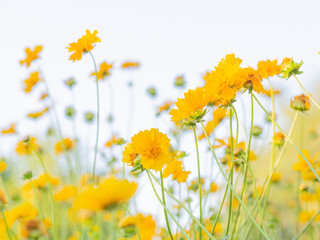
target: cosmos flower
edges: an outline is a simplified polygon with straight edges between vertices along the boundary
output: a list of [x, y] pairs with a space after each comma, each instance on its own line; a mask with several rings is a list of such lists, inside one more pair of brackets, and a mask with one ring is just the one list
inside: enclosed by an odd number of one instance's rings
[[97, 37], [98, 31], [96, 30], [92, 33], [88, 30], [86, 30], [86, 34], [84, 35], [75, 42], [69, 44], [69, 48], [68, 46], [67, 48], [69, 52], [73, 52], [70, 56], [69, 60], [75, 61], [78, 60], [78, 61], [82, 59], [83, 53], [86, 53], [94, 49], [94, 43], [101, 42], [100, 38]]
[[72, 139], [68, 138], [69, 137], [63, 139], [63, 142], [59, 141], [56, 143], [55, 148], [55, 154], [58, 155], [62, 153], [63, 153], [64, 149], [68, 151], [73, 149], [75, 147], [76, 141], [74, 140], [70, 140]]
[[[113, 64], [108, 64], [107, 62], [103, 62], [102, 64], [101, 62], [99, 69], [97, 73], [97, 76], [98, 80], [103, 80], [108, 76], [110, 75], [110, 71], [113, 67]], [[96, 76], [96, 72], [92, 72], [91, 75], [92, 76]]]
[[32, 62], [37, 59], [39, 59], [39, 58], [38, 54], [42, 51], [43, 47], [39, 45], [40, 46], [35, 46], [34, 50], [32, 51], [29, 47], [25, 49], [25, 51], [26, 55], [27, 55], [25, 59], [20, 61], [21, 66], [22, 65], [26, 65], [26, 67], [29, 67], [31, 63]]

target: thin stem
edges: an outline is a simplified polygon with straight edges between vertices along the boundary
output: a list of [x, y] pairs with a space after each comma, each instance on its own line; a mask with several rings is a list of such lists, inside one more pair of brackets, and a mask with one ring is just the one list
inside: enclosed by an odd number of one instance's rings
[[314, 103], [316, 107], [320, 110], [320, 106], [319, 105], [312, 97], [303, 86], [298, 79], [295, 74], [293, 75], [299, 85], [306, 94], [310, 100]]
[[274, 120], [270, 118], [270, 114], [267, 111], [255, 96], [253, 95], [256, 101], [267, 115], [275, 124], [277, 127], [284, 135], [294, 147], [298, 152], [307, 164], [313, 173], [316, 177], [318, 181], [320, 181], [320, 177], [319, 176], [315, 170], [312, 166], [308, 159], [306, 158], [299, 148], [288, 136]]
[[151, 184], [153, 190], [158, 200], [164, 209], [166, 209], [168, 213], [172, 219], [176, 224], [181, 231], [184, 236], [189, 240], [191, 240], [190, 238], [185, 231], [181, 226], [178, 221], [177, 221], [173, 215], [162, 201], [159, 196], [155, 188], [151, 178], [150, 175], [150, 173], [148, 169], [147, 171], [146, 171]]
[[2, 215], [4, 223], [5, 223], [7, 234], [10, 240], [12, 240], [12, 238], [8, 224], [3, 210], [1, 210]]
[[[162, 170], [160, 170], [161, 187], [162, 195], [162, 200], [164, 205], [166, 206], [166, 203], [164, 191], [164, 185], [163, 181]], [[169, 220], [168, 218], [168, 214], [166, 209], [164, 209], [164, 211], [165, 219], [168, 231], [171, 238], [173, 240], [173, 237], [171, 232]]]
[[39, 200], [37, 196], [35, 187], [32, 181], [32, 179], [29, 179], [31, 185], [33, 190], [36, 203], [39, 213], [41, 221], [42, 219], [43, 221], [43, 217], [39, 202]]
[[305, 232], [306, 232], [313, 222], [317, 216], [319, 213], [320, 215], [320, 209], [318, 209], [318, 210], [312, 217], [302, 230], [292, 239], [295, 240], [299, 239], [301, 235]]
[[94, 154], [93, 171], [92, 180], [94, 183], [95, 173], [96, 166], [97, 152], [98, 146], [99, 134], [100, 116], [100, 107], [99, 90], [99, 83], [97, 69], [96, 63], [93, 55], [91, 51], [89, 51], [89, 53], [92, 58], [95, 70], [96, 78], [96, 87], [97, 105], [97, 126], [96, 137], [95, 150]]
[[234, 195], [238, 200], [249, 217], [253, 223], [263, 235], [266, 239], [270, 240], [270, 239], [266, 233], [261, 229], [259, 225], [251, 215], [246, 207], [238, 195], [236, 191], [231, 184], [226, 175], [216, 155], [213, 147], [211, 144], [204, 126], [202, 122], [201, 123], [201, 124], [203, 131], [204, 132], [210, 148], [213, 155], [215, 159], [220, 171], [222, 174], [225, 180], [228, 185], [232, 190]]
[[[200, 210], [199, 218], [201, 224], [202, 222], [202, 192], [201, 181], [200, 164], [199, 152], [197, 138], [196, 134], [195, 127], [193, 127], [193, 130], [195, 142], [196, 147], [197, 159], [198, 177], [198, 181], [199, 199], [199, 212]], [[203, 239], [202, 238], [202, 232], [200, 228], [199, 229], [199, 240]]]

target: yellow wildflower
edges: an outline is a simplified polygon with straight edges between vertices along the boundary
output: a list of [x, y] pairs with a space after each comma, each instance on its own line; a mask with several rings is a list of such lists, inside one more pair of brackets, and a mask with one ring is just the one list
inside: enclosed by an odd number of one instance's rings
[[167, 101], [160, 106], [159, 106], [158, 110], [157, 115], [158, 117], [162, 112], [167, 111], [169, 110], [173, 103], [174, 102], [168, 101]]
[[56, 143], [55, 148], [55, 154], [59, 155], [59, 154], [63, 153], [64, 150], [68, 150], [67, 151], [71, 150], [75, 147], [76, 141], [74, 140], [70, 140], [72, 139], [68, 138], [69, 137], [63, 139], [63, 142], [59, 141]]
[[0, 132], [3, 134], [15, 134], [16, 132], [16, 128], [15, 124], [11, 124], [9, 128], [5, 129], [4, 129]]
[[34, 50], [32, 51], [29, 47], [25, 49], [25, 51], [26, 55], [27, 55], [25, 59], [20, 61], [20, 64], [23, 65], [25, 64], [27, 68], [28, 67], [29, 67], [31, 63], [32, 62], [37, 59], [39, 59], [39, 58], [38, 54], [42, 51], [43, 47], [41, 46], [35, 46]]
[[[300, 223], [305, 223], [309, 221], [316, 213], [315, 211], [302, 211], [299, 213], [299, 217], [298, 218]], [[320, 221], [320, 215], [318, 214], [315, 219], [315, 220], [313, 221], [318, 222]]]
[[168, 164], [165, 168], [163, 172], [163, 177], [165, 178], [169, 176], [170, 175], [172, 175], [172, 180], [176, 180], [180, 183], [182, 182], [186, 182], [187, 179], [189, 174], [192, 172], [188, 171], [183, 171], [182, 165], [182, 161], [178, 161], [178, 160], [174, 158], [171, 163]]
[[120, 180], [112, 177], [106, 179], [100, 183], [97, 187], [91, 185], [87, 186], [85, 190], [76, 197], [74, 204], [75, 209], [85, 209], [94, 211], [98, 211], [105, 210], [114, 206], [119, 203], [123, 203], [128, 201], [134, 194], [137, 188], [137, 184], [134, 182], [130, 182], [127, 180]]
[[[213, 120], [207, 122], [206, 127], [205, 125], [205, 130], [208, 136], [213, 132], [215, 128], [219, 125], [226, 116], [227, 114], [227, 110], [223, 108], [217, 108], [217, 109], [213, 111]], [[205, 134], [204, 132], [200, 135], [199, 136], [199, 140], [203, 140], [201, 139], [205, 138]]]
[[58, 202], [72, 200], [75, 196], [77, 192], [77, 188], [76, 187], [71, 185], [66, 185], [68, 186], [65, 186], [54, 194], [54, 200]]
[[0, 188], [0, 205], [6, 205], [7, 203], [7, 198], [3, 190]]
[[38, 82], [42, 81], [39, 76], [39, 72], [37, 71], [32, 73], [31, 73], [29, 78], [25, 80], [24, 81], [25, 86], [24, 91], [27, 93], [31, 92], [33, 88]]
[[4, 171], [7, 167], [7, 165], [4, 161], [0, 161], [0, 173]]
[[210, 192], [212, 193], [216, 192], [221, 188], [214, 182], [212, 182], [210, 186]]
[[[39, 177], [39, 178], [32, 180], [32, 182], [35, 188], [43, 189], [44, 188], [47, 186], [48, 182], [46, 174], [41, 174]], [[53, 186], [59, 185], [60, 181], [58, 178], [48, 175], [50, 176], [48, 176], [50, 184]], [[32, 186], [30, 182], [29, 181], [23, 186], [23, 190], [26, 191], [30, 191], [32, 190]]]
[[[106, 77], [110, 75], [110, 69], [112, 69], [113, 65], [114, 64], [109, 64], [106, 62], [104, 62], [100, 64], [100, 67], [98, 73], [97, 71], [97, 76], [98, 80], [104, 80], [105, 78]], [[92, 76], [96, 76], [96, 72], [92, 72], [91, 75]]]
[[68, 48], [67, 46], [67, 48], [69, 52], [75, 52], [71, 54], [69, 60], [75, 61], [78, 60], [78, 61], [82, 59], [83, 53], [86, 53], [94, 49], [94, 43], [101, 42], [101, 40], [96, 36], [98, 33], [98, 31], [96, 30], [92, 33], [88, 30], [86, 30], [86, 34], [81, 37], [81, 38], [77, 40], [77, 42], [70, 43]]
[[37, 139], [34, 137], [29, 136], [28, 142], [27, 142], [24, 140], [19, 141], [16, 148], [16, 152], [20, 155], [24, 155], [31, 154], [34, 150], [39, 148], [38, 142], [37, 144]]
[[141, 65], [140, 64], [139, 62], [124, 62], [121, 67], [124, 69], [130, 69], [137, 68]]
[[156, 171], [160, 171], [165, 164], [169, 163], [171, 159], [171, 155], [169, 151], [170, 144], [170, 140], [167, 135], [162, 133], [157, 129], [153, 128], [149, 130], [141, 131], [133, 136], [131, 140], [131, 145], [135, 152], [141, 156], [141, 163], [144, 169], [152, 169]]
[[131, 143], [128, 143], [125, 147], [123, 153], [123, 155], [122, 162], [126, 163], [130, 166], [134, 166], [134, 161], [138, 155], [133, 148]]
[[266, 79], [275, 75], [279, 75], [281, 72], [281, 66], [277, 64], [277, 60], [269, 61], [271, 60], [267, 60], [265, 61], [261, 61], [257, 63], [258, 70], [257, 70], [260, 74], [262, 78]]
[[38, 112], [29, 113], [27, 116], [29, 118], [31, 118], [36, 119], [40, 117], [49, 110], [48, 106], [47, 108], [45, 108], [42, 110]]

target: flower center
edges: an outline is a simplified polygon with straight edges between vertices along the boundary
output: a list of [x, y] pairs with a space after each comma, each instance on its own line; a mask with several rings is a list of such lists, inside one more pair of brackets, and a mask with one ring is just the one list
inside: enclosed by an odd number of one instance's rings
[[146, 156], [149, 158], [156, 158], [160, 155], [161, 151], [160, 147], [155, 145], [151, 145], [151, 147], [150, 145], [146, 151]]

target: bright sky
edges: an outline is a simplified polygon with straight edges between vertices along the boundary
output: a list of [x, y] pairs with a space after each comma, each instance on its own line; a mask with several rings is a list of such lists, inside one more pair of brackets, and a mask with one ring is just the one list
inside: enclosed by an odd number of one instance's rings
[[[115, 113], [116, 127], [121, 135], [125, 135], [129, 116], [129, 93], [126, 86], [129, 78], [133, 80], [135, 87], [134, 117], [131, 121], [135, 132], [157, 125], [154, 119], [154, 106], [168, 99], [175, 100], [180, 93], [173, 89], [173, 80], [177, 75], [184, 74], [188, 82], [188, 87], [194, 87], [202, 84], [201, 76], [207, 70], [211, 70], [227, 53], [234, 53], [244, 61], [244, 65], [256, 66], [257, 61], [277, 58], [280, 62], [283, 57], [293, 57], [297, 61], [303, 60], [305, 64], [303, 68], [305, 73], [300, 79], [312, 93], [314, 84], [319, 84], [320, 42], [320, 32], [319, 1], [281, 1], [277, 0], [261, 1], [214, 1], [170, 0], [156, 1], [138, 0], [87, 1], [81, 0], [67, 1], [63, 0], [47, 1], [40, 0], [18, 1], [0, 1], [1, 44], [0, 71], [0, 129], [5, 128], [12, 122], [17, 122], [21, 136], [28, 134], [41, 134], [45, 132], [46, 121], [40, 119], [36, 124], [32, 121], [25, 119], [27, 113], [41, 109], [43, 105], [37, 101], [43, 89], [38, 88], [28, 97], [22, 90], [22, 82], [28, 75], [31, 70], [20, 66], [18, 61], [25, 57], [24, 48], [42, 44], [44, 48], [39, 63], [44, 73], [57, 104], [57, 109], [62, 120], [64, 108], [72, 103], [72, 97], [69, 92], [63, 85], [63, 80], [71, 76], [75, 77], [78, 82], [75, 92], [76, 106], [78, 113], [78, 126], [83, 127], [83, 113], [88, 110], [95, 111], [95, 90], [94, 79], [88, 76], [94, 70], [90, 56], [86, 56], [79, 62], [71, 63], [66, 47], [83, 35], [86, 29], [98, 30], [102, 42], [97, 44], [93, 53], [98, 64], [103, 61], [112, 62], [117, 66], [109, 80], [115, 90]], [[104, 122], [110, 105], [109, 89], [110, 85], [107, 81], [101, 84], [102, 123]], [[131, 75], [118, 69], [124, 60], [140, 61], [142, 65], [138, 71]], [[145, 93], [147, 87], [156, 85], [161, 100], [152, 103]], [[103, 124], [99, 143], [103, 144], [110, 136], [110, 129]], [[10, 139], [0, 139], [0, 149], [8, 151], [6, 142], [15, 143], [18, 138]], [[296, 83], [292, 82], [285, 92], [290, 96], [297, 92]], [[72, 125], [66, 122], [62, 127], [65, 134], [72, 134]], [[36, 70], [38, 65], [33, 65], [31, 69]], [[165, 129], [166, 123], [158, 125]], [[87, 129], [81, 133], [86, 137]], [[94, 137], [94, 127], [90, 138]], [[283, 82], [274, 84], [282, 86]], [[152, 204], [149, 207], [152, 212]]]

